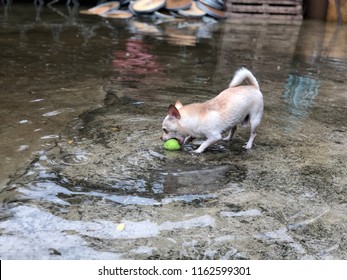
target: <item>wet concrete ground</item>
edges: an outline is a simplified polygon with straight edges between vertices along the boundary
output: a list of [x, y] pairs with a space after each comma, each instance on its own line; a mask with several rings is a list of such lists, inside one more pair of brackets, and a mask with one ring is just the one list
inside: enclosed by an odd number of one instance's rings
[[[4, 259], [346, 259], [347, 236], [346, 179], [346, 127], [347, 113], [346, 84], [347, 56], [345, 47], [347, 28], [315, 22], [304, 22], [302, 26], [256, 25], [239, 25], [226, 22], [159, 22], [150, 18], [123, 23], [106, 21], [98, 18], [78, 17], [75, 21], [91, 29], [100, 27], [87, 43], [75, 42], [74, 49], [77, 70], [74, 79], [68, 79], [73, 68], [69, 66], [66, 46], [77, 36], [76, 25], [65, 25], [60, 36], [71, 33], [55, 56], [67, 59], [54, 67], [53, 75], [68, 69], [55, 84], [33, 84], [47, 95], [53, 107], [43, 114], [68, 107], [77, 108], [74, 112], [49, 127], [57, 137], [47, 143], [29, 133], [21, 138], [34, 144], [25, 149], [31, 153], [23, 157], [12, 155], [9, 161], [18, 162], [31, 161], [9, 169], [0, 196], [2, 202], [0, 256]], [[241, 66], [247, 66], [258, 79], [265, 100], [265, 112], [253, 149], [249, 151], [241, 149], [249, 135], [248, 129], [238, 129], [232, 142], [220, 142], [199, 156], [189, 153], [193, 146], [188, 145], [176, 152], [165, 151], [160, 140], [161, 124], [169, 104], [178, 99], [185, 103], [203, 101], [212, 98], [227, 86], [235, 70]], [[20, 133], [11, 131], [18, 118], [17, 110], [6, 111], [10, 104], [40, 123], [44, 116], [9, 99], [1, 113], [9, 119], [2, 129], [16, 139]], [[5, 85], [15, 84], [16, 74], [2, 70], [3, 82], [0, 94], [5, 95]], [[76, 98], [69, 98], [63, 94], [67, 80], [71, 91], [76, 91]], [[94, 90], [99, 102], [84, 91], [86, 85]], [[4, 152], [17, 147], [7, 140]], [[91, 51], [102, 41], [100, 51]], [[22, 87], [16, 83], [13, 93]], [[51, 14], [46, 21], [56, 20]], [[29, 77], [26, 86], [33, 85]], [[43, 63], [41, 58], [32, 63]], [[90, 65], [94, 59], [100, 63]], [[37, 128], [27, 127], [27, 132]], [[22, 98], [32, 100], [25, 94]], [[57, 101], [60, 107], [53, 108]]]

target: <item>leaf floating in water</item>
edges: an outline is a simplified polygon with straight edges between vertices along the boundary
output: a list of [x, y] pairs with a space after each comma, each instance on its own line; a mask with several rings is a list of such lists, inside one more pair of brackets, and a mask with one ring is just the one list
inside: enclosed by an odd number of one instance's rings
[[27, 145], [21, 145], [17, 150], [17, 152], [23, 151], [28, 149], [30, 147]]
[[43, 116], [45, 117], [49, 117], [57, 115], [61, 113], [61, 110], [56, 110], [54, 111], [48, 112], [42, 115]]
[[76, 152], [74, 153], [62, 155], [60, 161], [62, 164], [69, 165], [85, 165], [89, 163], [90, 159], [90, 154], [82, 152]]
[[44, 139], [42, 140], [49, 139], [54, 139], [59, 138], [59, 135], [46, 135], [44, 136], [43, 136], [39, 139]]
[[123, 223], [119, 223], [121, 224], [118, 224], [116, 228], [118, 232], [119, 231], [123, 231], [125, 228], [125, 224]]
[[39, 99], [35, 99], [28, 102], [32, 103], [44, 101], [45, 100], [41, 98]]

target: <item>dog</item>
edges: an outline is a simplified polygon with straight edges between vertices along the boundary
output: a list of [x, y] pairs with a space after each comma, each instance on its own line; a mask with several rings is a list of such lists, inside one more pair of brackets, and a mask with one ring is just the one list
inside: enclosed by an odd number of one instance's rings
[[[177, 139], [181, 145], [185, 144], [195, 138], [207, 138], [197, 149], [191, 152], [200, 153], [204, 152], [206, 148], [221, 140], [231, 140], [236, 130], [238, 123], [245, 127], [249, 122], [250, 126], [250, 137], [244, 148], [251, 149], [256, 135], [256, 130], [261, 121], [264, 106], [263, 101], [263, 96], [260, 90], [258, 82], [251, 72], [245, 68], [240, 68], [235, 74], [228, 88], [212, 99], [202, 103], [195, 103], [184, 106], [179, 100], [173, 105], [171, 104], [168, 109], [168, 113], [162, 124], [162, 128], [163, 132], [161, 138], [162, 142], [173, 138]], [[244, 80], [248, 81], [249, 85], [240, 85]], [[227, 137], [223, 138], [222, 133], [229, 131]]]

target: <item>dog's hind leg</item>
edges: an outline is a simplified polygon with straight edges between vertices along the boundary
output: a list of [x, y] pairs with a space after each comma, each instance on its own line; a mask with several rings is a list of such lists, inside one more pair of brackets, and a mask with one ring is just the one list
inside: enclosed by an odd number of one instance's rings
[[253, 144], [253, 142], [256, 136], [256, 130], [257, 128], [260, 123], [261, 117], [261, 115], [259, 115], [257, 116], [252, 118], [251, 116], [250, 119], [250, 125], [251, 129], [250, 133], [250, 137], [248, 141], [245, 146], [242, 147], [246, 149], [251, 149]]
[[250, 118], [248, 114], [242, 122], [241, 126], [244, 128], [247, 126]]
[[231, 128], [229, 132], [227, 137], [223, 138], [224, 141], [228, 141], [231, 140], [237, 128], [236, 124], [235, 126]]
[[249, 139], [245, 146], [242, 147], [246, 149], [251, 149], [253, 144], [253, 142], [256, 136], [255, 130], [251, 130], [250, 138]]
[[202, 143], [198, 149], [191, 151], [194, 153], [202, 153], [205, 149], [211, 145], [212, 145], [222, 139], [222, 135], [219, 133], [217, 133], [213, 135], [209, 135], [207, 139]]

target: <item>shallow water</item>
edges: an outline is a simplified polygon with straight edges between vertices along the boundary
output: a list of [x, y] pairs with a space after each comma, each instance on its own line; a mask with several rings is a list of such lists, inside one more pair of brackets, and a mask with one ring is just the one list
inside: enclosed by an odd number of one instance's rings
[[[346, 124], [347, 28], [319, 22], [304, 22], [302, 26], [272, 25], [246, 25], [208, 20], [167, 22], [151, 18], [138, 18], [127, 21], [113, 21], [91, 16], [81, 16], [73, 9], [12, 5], [9, 10], [2, 10], [0, 45], [2, 63], [0, 69], [1, 119], [0, 142], [1, 216], [0, 257], [4, 259], [294, 259], [346, 259], [346, 222], [347, 218], [346, 203]], [[248, 129], [238, 129], [232, 142], [219, 142], [201, 155], [189, 154], [195, 145], [185, 145], [182, 151], [170, 152], [163, 150], [160, 138], [161, 123], [169, 104], [178, 99], [184, 103], [199, 102], [213, 97], [227, 86], [235, 70], [241, 66], [247, 66], [258, 79], [265, 99], [265, 113], [252, 151], [241, 149], [249, 134]], [[125, 224], [125, 230], [117, 230], [117, 224]]]

